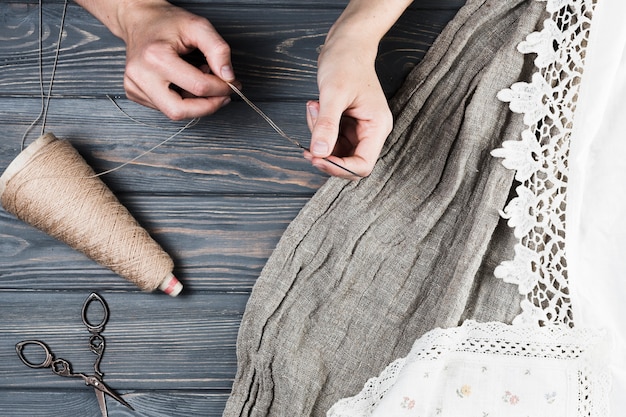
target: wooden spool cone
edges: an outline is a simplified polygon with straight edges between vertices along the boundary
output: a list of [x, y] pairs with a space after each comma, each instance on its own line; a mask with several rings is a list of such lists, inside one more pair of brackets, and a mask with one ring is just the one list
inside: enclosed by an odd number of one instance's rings
[[25, 222], [62, 241], [135, 284], [144, 291], [152, 291], [158, 288], [172, 296], [179, 295], [183, 285], [172, 274], [174, 265], [172, 259], [149, 235], [94, 172], [68, 141], [58, 140], [51, 132], [40, 137], [17, 156], [0, 177], [0, 202], [6, 210]]

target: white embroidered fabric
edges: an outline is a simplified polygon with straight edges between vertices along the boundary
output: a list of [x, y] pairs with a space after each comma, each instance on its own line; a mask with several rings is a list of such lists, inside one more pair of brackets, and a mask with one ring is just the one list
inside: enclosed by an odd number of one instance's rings
[[586, 57], [584, 81], [581, 86], [571, 139], [568, 191], [567, 240], [569, 280], [576, 319], [576, 326], [603, 328], [610, 335], [611, 349], [609, 363], [612, 386], [610, 406], [616, 416], [623, 415], [626, 405], [626, 311], [624, 300], [626, 292], [626, 205], [626, 165], [623, 158], [626, 153], [626, 107], [623, 102], [626, 95], [626, 26], [624, 22], [626, 3], [622, 0], [601, 0], [594, 11], [592, 34]]
[[599, 333], [553, 325], [543, 327], [531, 326], [513, 326], [500, 323], [478, 323], [468, 320], [461, 327], [450, 329], [436, 329], [424, 335], [416, 341], [409, 355], [390, 364], [380, 376], [369, 380], [359, 395], [337, 402], [327, 415], [331, 417], [371, 416], [375, 417], [416, 416], [505, 416], [509, 417], [544, 416], [556, 417], [607, 416], [608, 377], [594, 362], [604, 355]]
[[433, 330], [417, 340], [408, 356], [394, 361], [377, 377], [370, 379], [358, 395], [338, 401], [328, 412], [328, 417], [381, 416], [531, 416], [609, 416], [610, 375], [606, 348], [610, 338], [603, 332], [575, 327], [568, 279], [565, 247], [566, 195], [569, 170], [568, 161], [573, 122], [596, 0], [545, 0], [548, 16], [541, 31], [530, 34], [517, 48], [523, 54], [536, 54], [534, 62], [537, 69], [530, 82], [519, 82], [499, 93], [498, 98], [509, 103], [510, 110], [523, 114], [526, 127], [519, 139], [505, 141], [502, 147], [492, 152], [507, 168], [516, 170], [517, 194], [501, 213], [518, 238], [513, 259], [502, 262], [494, 272], [497, 277], [517, 285], [524, 298], [521, 304], [522, 311], [512, 324], [467, 322], [459, 328]]

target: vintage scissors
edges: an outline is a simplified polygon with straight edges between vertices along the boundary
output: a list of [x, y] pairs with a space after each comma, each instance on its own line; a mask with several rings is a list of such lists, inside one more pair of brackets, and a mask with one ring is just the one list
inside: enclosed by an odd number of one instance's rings
[[[94, 374], [77, 373], [73, 372], [70, 363], [64, 359], [56, 358], [48, 346], [43, 342], [36, 340], [26, 340], [16, 344], [16, 349], [18, 356], [23, 363], [31, 368], [51, 368], [52, 372], [59, 376], [81, 378], [86, 385], [93, 387], [95, 392], [102, 415], [104, 417], [108, 417], [105, 395], [108, 395], [116, 400], [128, 408], [134, 410], [132, 406], [110, 388], [103, 381], [103, 374], [100, 369], [100, 363], [104, 352], [105, 344], [105, 340], [101, 334], [108, 319], [109, 313], [108, 307], [102, 298], [97, 293], [93, 293], [86, 299], [82, 309], [82, 318], [83, 322], [91, 334], [89, 345], [90, 349], [97, 357], [94, 364]], [[101, 322], [94, 326], [88, 319], [87, 314], [88, 308], [92, 301], [98, 301], [103, 308], [104, 316]], [[40, 362], [34, 362], [26, 358], [24, 350], [30, 347], [40, 348], [44, 352], [45, 356], [44, 360]]]

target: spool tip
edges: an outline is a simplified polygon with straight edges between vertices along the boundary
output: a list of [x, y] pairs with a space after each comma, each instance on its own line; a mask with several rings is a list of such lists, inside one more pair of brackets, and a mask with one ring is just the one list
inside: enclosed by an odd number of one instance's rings
[[159, 289], [170, 296], [175, 297], [182, 291], [183, 287], [182, 283], [180, 283], [176, 277], [171, 273], [161, 282]]

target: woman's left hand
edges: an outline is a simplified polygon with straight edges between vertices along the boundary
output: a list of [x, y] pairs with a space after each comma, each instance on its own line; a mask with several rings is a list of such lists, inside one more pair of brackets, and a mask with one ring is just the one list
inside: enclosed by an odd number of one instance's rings
[[[334, 36], [329, 36], [320, 54], [318, 70], [319, 101], [308, 101], [307, 106], [307, 121], [311, 134], [310, 150], [303, 155], [317, 168], [331, 175], [353, 180], [367, 176], [371, 173], [385, 141], [392, 128], [393, 120], [387, 101], [375, 71], [375, 61], [378, 43], [372, 42], [361, 45], [357, 42], [368, 42], [358, 35], [355, 40], [349, 35], [341, 35], [334, 31]], [[342, 166], [359, 176], [356, 176], [328, 162], [325, 158]]]

